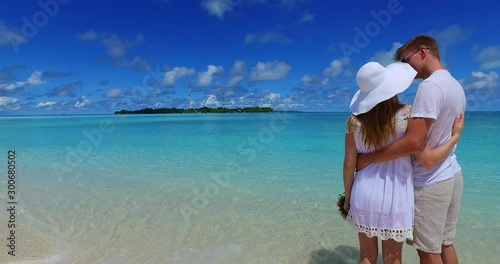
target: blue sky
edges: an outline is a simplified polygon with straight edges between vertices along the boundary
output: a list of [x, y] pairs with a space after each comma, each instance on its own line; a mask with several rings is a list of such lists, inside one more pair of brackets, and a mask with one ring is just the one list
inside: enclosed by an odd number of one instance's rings
[[[227, 107], [268, 106], [282, 110], [319, 111], [348, 111], [348, 104], [356, 91], [355, 74], [362, 64], [374, 60], [386, 65], [391, 62], [393, 52], [416, 34], [425, 33], [433, 35], [440, 45], [442, 62], [462, 84], [467, 94], [469, 111], [500, 110], [500, 39], [497, 9], [492, 3], [480, 0], [463, 6], [435, 1], [397, 0], [383, 1], [279, 0], [164, 0], [111, 1], [51, 0], [30, 1], [21, 0], [0, 3], [0, 114], [106, 114], [123, 109], [133, 110], [148, 107], [165, 107], [188, 108], [190, 101], [192, 107]], [[403, 101], [412, 103], [418, 79], [401, 97]]]

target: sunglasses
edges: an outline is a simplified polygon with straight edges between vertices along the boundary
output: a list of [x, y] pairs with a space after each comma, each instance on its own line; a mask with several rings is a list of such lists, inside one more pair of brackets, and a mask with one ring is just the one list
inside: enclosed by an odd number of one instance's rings
[[417, 49], [412, 53], [408, 56], [400, 60], [402, 61], [399, 62], [408, 63], [409, 63], [409, 59], [421, 49], [423, 48], [424, 49], [430, 49], [427, 47], [421, 47]]

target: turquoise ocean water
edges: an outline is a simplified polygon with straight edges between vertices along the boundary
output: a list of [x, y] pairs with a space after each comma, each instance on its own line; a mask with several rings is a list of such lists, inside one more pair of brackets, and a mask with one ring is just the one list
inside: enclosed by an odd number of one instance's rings
[[[0, 204], [7, 207], [7, 152], [15, 149], [16, 171], [16, 207], [18, 258], [7, 255], [8, 248], [2, 244], [0, 262], [25, 263], [305, 263], [357, 263], [358, 255], [357, 235], [337, 213], [336, 196], [343, 191], [342, 178], [343, 149], [346, 113], [261, 113], [255, 114], [130, 115], [54, 116], [0, 116], [0, 165]], [[466, 113], [465, 128], [456, 153], [464, 174], [464, 187], [456, 246], [462, 263], [498, 263], [500, 259], [500, 185], [499, 170], [500, 113]], [[36, 255], [31, 241], [22, 241], [32, 233], [44, 237], [44, 244], [51, 245], [50, 254], [43, 256]], [[408, 263], [417, 263], [417, 255], [411, 247], [404, 246], [403, 259]], [[8, 215], [2, 209], [0, 232], [1, 238], [8, 237]]]

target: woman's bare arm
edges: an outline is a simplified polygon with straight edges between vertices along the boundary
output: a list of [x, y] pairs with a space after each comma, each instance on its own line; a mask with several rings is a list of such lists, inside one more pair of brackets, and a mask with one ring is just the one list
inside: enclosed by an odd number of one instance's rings
[[455, 146], [459, 139], [463, 128], [464, 122], [464, 114], [462, 113], [459, 117], [455, 118], [454, 124], [452, 128], [452, 135], [450, 139], [441, 145], [433, 149], [432, 150], [428, 144], [425, 149], [421, 152], [415, 154], [415, 155], [419, 162], [424, 168], [429, 169], [431, 168], [440, 162], [446, 157], [448, 156], [452, 148]]
[[354, 179], [354, 175], [356, 166], [357, 157], [358, 153], [355, 144], [354, 137], [354, 133], [346, 133], [345, 138], [345, 153], [344, 157], [343, 176], [344, 187], [345, 195], [346, 199], [344, 204], [344, 208], [347, 212], [349, 209], [350, 199], [351, 195], [351, 191]]

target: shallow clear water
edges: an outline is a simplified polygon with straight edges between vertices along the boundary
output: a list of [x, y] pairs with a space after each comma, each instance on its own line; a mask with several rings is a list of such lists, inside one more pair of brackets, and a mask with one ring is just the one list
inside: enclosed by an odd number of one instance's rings
[[[16, 150], [18, 205], [18, 218], [21, 224], [45, 236], [56, 245], [49, 258], [32, 259], [32, 263], [357, 263], [358, 254], [357, 235], [337, 213], [336, 201], [338, 193], [342, 192], [342, 170], [345, 123], [348, 113], [262, 113], [252, 114], [134, 115], [129, 116], [107, 115], [77, 116], [0, 116], [0, 162], [6, 164], [8, 150]], [[497, 263], [499, 248], [500, 225], [499, 166], [500, 113], [467, 113], [465, 129], [457, 150], [458, 160], [463, 169], [465, 185], [461, 208], [456, 246], [462, 263]], [[417, 255], [411, 247], [405, 245], [403, 259], [410, 263], [417, 262]], [[0, 202], [6, 204], [7, 198], [6, 176], [1, 181]], [[14, 260], [2, 252], [0, 262]], [[5, 224], [0, 224], [2, 238], [8, 231]], [[2, 214], [2, 222], [7, 223], [7, 216]]]

